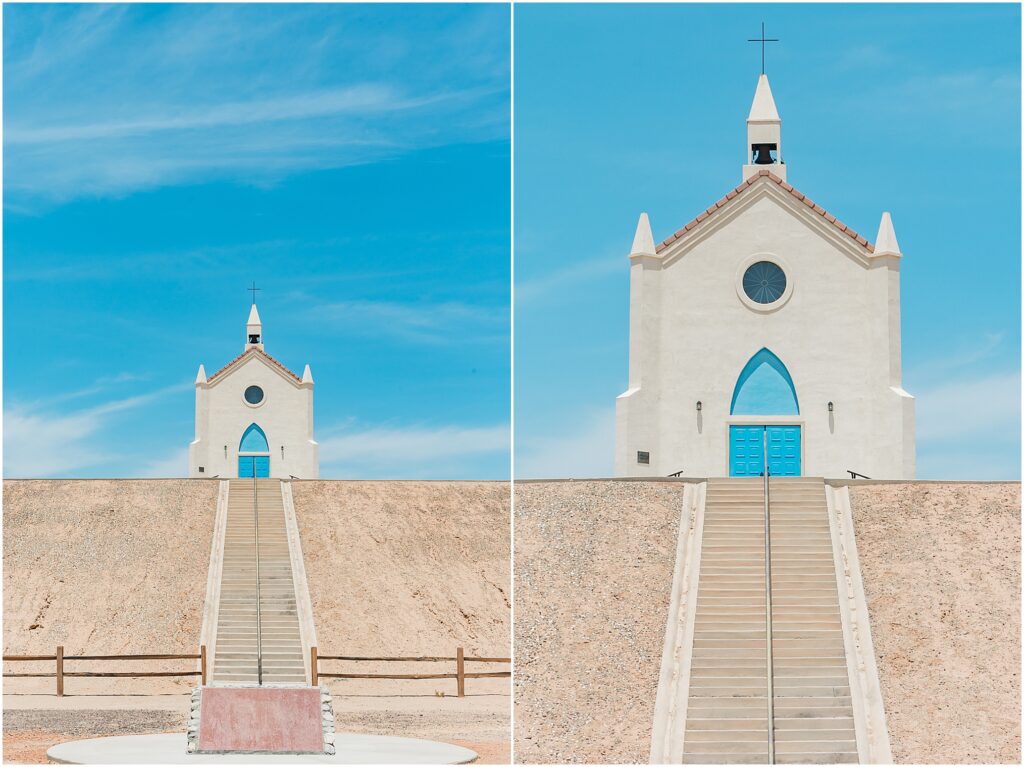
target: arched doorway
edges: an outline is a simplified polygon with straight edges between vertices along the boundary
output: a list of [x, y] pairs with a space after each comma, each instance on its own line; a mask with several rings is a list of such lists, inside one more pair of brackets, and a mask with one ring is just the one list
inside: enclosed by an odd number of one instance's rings
[[799, 403], [793, 381], [786, 367], [776, 355], [766, 348], [761, 348], [745, 365], [736, 382], [731, 403], [730, 414], [732, 422], [729, 427], [729, 476], [761, 476], [766, 464], [772, 476], [799, 476], [801, 472], [801, 426], [797, 423], [785, 423], [786, 417], [799, 417]]
[[260, 478], [266, 478], [270, 476], [269, 467], [270, 456], [268, 442], [265, 434], [259, 426], [253, 423], [245, 430], [240, 441], [238, 464], [238, 477], [243, 478], [253, 477]]

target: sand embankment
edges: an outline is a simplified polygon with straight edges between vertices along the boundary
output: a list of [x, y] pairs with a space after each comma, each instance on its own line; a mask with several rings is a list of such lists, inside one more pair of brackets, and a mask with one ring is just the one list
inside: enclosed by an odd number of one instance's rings
[[650, 733], [671, 587], [683, 493], [682, 483], [582, 481], [520, 484], [516, 486], [516, 618], [515, 751], [517, 763], [566, 762], [646, 763], [649, 755]]
[[194, 653], [198, 650], [218, 487], [212, 480], [8, 480], [4, 482], [3, 531], [3, 628], [5, 654], [52, 654], [56, 645], [63, 645], [66, 654], [97, 653]]
[[904, 763], [1020, 763], [1020, 483], [940, 484], [936, 483], [859, 484], [850, 488], [856, 535], [894, 760]]
[[510, 648], [510, 523], [509, 484], [504, 482], [356, 481], [295, 481], [292, 488], [321, 654], [329, 655], [452, 655], [457, 645], [464, 645], [467, 654], [508, 655]]

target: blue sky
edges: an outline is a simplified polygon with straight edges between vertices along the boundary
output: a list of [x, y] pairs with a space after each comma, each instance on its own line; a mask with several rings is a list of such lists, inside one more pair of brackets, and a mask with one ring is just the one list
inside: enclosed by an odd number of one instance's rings
[[614, 398], [627, 387], [628, 253], [639, 213], [647, 210], [658, 242], [737, 185], [745, 152], [745, 122], [760, 69], [760, 47], [749, 42], [765, 19], [769, 38], [767, 69], [783, 123], [789, 182], [873, 241], [882, 210], [891, 210], [901, 248], [904, 387], [917, 397], [918, 475], [923, 478], [1020, 478], [1020, 10], [1018, 5], [730, 5], [518, 5], [515, 13], [516, 476], [609, 476], [613, 470]]
[[4, 7], [4, 455], [6, 476], [182, 476], [194, 427], [192, 381], [201, 362], [210, 374], [242, 351], [251, 279], [256, 281], [268, 352], [299, 373], [308, 361], [316, 381], [316, 429], [324, 477], [501, 478], [508, 476], [509, 408], [509, 11], [507, 6], [224, 5], [8, 5]]

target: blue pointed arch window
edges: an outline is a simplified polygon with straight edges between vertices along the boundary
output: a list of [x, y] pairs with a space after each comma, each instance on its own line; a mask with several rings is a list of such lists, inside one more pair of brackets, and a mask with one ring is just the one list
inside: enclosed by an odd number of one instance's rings
[[730, 411], [731, 415], [799, 415], [799, 405], [793, 381], [786, 367], [776, 355], [766, 348], [762, 348], [746, 364], [740, 374], [734, 389]]
[[253, 423], [244, 432], [240, 443], [239, 452], [254, 453], [264, 453], [269, 452], [269, 445], [265, 434], [259, 426]]

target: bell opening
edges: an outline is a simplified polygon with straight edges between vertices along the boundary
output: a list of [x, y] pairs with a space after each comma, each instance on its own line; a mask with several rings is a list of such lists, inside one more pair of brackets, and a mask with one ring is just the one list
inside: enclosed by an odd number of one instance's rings
[[773, 152], [777, 154], [777, 144], [753, 144], [751, 148], [753, 157], [752, 163], [756, 165], [763, 165], [774, 164], [777, 162], [776, 157]]

